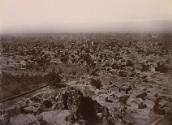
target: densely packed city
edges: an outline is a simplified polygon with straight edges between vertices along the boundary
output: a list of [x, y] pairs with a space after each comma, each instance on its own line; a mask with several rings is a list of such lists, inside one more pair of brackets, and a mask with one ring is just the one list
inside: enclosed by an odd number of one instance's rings
[[0, 88], [0, 117], [0, 125], [172, 125], [172, 41], [170, 34], [117, 34], [113, 33], [101, 34], [69, 34], [56, 34], [16, 36], [1, 36], [0, 65], [1, 72], [0, 77], [1, 81]]

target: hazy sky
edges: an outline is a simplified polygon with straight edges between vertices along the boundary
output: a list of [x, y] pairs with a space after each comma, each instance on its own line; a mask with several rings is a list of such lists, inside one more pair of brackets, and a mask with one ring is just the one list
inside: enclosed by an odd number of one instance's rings
[[172, 0], [0, 0], [0, 23], [1, 33], [4, 32], [50, 32], [48, 31], [57, 32], [67, 32], [92, 31], [118, 31], [129, 30], [133, 31], [138, 30], [142, 31], [161, 30], [172, 28], [172, 25], [168, 26], [172, 23]]

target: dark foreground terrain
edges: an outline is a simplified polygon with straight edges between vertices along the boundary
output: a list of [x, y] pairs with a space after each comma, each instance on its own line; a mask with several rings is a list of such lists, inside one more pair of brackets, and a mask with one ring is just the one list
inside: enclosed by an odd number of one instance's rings
[[0, 67], [1, 71], [0, 78], [0, 125], [172, 125], [172, 34], [112, 34], [44, 34], [16, 36], [5, 35], [1, 37], [0, 58]]

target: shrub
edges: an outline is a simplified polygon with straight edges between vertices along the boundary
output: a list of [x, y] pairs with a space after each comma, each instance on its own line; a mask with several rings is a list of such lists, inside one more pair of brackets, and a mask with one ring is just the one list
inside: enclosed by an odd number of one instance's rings
[[54, 71], [53, 71], [49, 73], [45, 76], [47, 82], [51, 83], [49, 84], [53, 84], [60, 83], [61, 82], [61, 78], [59, 74]]
[[162, 64], [158, 63], [158, 66], [154, 69], [158, 72], [163, 73], [167, 73], [168, 69], [165, 65], [166, 64]]
[[97, 79], [93, 79], [92, 77], [90, 84], [98, 89], [100, 89], [102, 87], [101, 80]]

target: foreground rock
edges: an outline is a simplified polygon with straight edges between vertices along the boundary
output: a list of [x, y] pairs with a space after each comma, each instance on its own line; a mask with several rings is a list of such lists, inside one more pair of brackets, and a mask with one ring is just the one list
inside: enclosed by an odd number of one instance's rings
[[[20, 114], [16, 116], [10, 118], [10, 122], [9, 125], [40, 125], [39, 121], [38, 121], [34, 115], [30, 114], [24, 115], [26, 114]], [[8, 124], [7, 122], [6, 124]]]
[[40, 121], [40, 125], [65, 125], [66, 121], [66, 119], [65, 121], [66, 117], [70, 115], [70, 112], [67, 110], [56, 110], [54, 111], [44, 112], [39, 115], [38, 117], [39, 123]]

